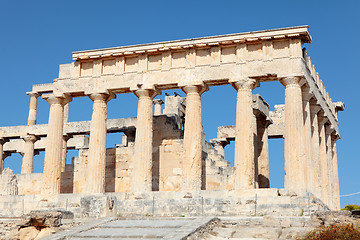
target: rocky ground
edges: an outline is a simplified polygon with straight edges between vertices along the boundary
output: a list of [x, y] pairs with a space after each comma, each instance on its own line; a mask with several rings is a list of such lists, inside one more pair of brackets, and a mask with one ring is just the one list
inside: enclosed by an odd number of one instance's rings
[[333, 212], [317, 212], [310, 216], [293, 217], [279, 216], [246, 217], [222, 217], [220, 223], [210, 232], [204, 233], [202, 239], [214, 240], [227, 239], [260, 239], [264, 240], [273, 239], [297, 239], [303, 236], [308, 232], [320, 226], [329, 226], [335, 224], [344, 224], [349, 223], [360, 226], [360, 218], [353, 217], [349, 211]]
[[71, 217], [71, 213], [69, 213], [58, 211], [34, 211], [30, 213], [25, 215], [20, 218], [0, 218], [0, 239], [5, 240], [34, 240], [40, 239], [51, 234], [71, 228], [80, 224], [84, 223], [85, 220], [79, 221], [74, 221]]
[[[73, 239], [69, 236], [83, 237], [88, 235], [100, 240], [108, 230], [110, 236], [116, 233], [120, 236], [126, 234], [132, 237], [144, 238], [148, 232], [156, 233], [160, 238], [167, 239], [174, 239], [171, 236], [178, 232], [180, 237], [175, 239], [188, 239], [192, 240], [199, 239], [217, 240], [224, 239], [263, 239], [295, 239], [320, 226], [329, 226], [335, 224], [340, 224], [349, 223], [360, 227], [360, 218], [352, 215], [350, 211], [330, 212], [317, 212], [309, 216], [267, 216], [249, 217], [231, 216], [216, 218], [209, 218], [210, 220], [203, 218], [151, 218], [141, 219], [113, 218], [106, 221], [105, 217], [102, 224], [101, 219], [90, 221], [87, 219], [73, 219], [71, 212], [57, 211], [34, 211], [19, 218], [0, 218], [0, 239], [9, 240], [28, 240], [39, 239], [57, 232], [54, 236], [61, 235], [61, 239]], [[142, 231], [145, 235], [141, 235]]]

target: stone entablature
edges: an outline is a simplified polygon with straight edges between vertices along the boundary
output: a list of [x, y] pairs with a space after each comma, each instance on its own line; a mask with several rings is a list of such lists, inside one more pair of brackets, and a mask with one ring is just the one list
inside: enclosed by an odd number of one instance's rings
[[336, 132], [338, 133], [338, 125], [332, 103], [310, 59], [302, 49], [302, 44], [312, 42], [307, 26], [298, 27], [211, 37], [187, 40], [183, 40], [106, 49], [83, 51], [73, 53], [74, 63], [60, 65], [59, 78], [54, 80], [54, 84], [34, 85], [33, 92], [43, 93], [52, 92], [58, 96], [69, 94], [73, 96], [82, 96], [93, 93], [93, 88], [100, 92], [125, 93], [141, 88], [146, 89], [156, 88], [160, 90], [164, 89], [179, 88], [190, 84], [207, 84], [208, 86], [231, 83], [243, 78], [254, 78], [260, 82], [279, 80], [288, 76], [302, 76], [310, 87]]

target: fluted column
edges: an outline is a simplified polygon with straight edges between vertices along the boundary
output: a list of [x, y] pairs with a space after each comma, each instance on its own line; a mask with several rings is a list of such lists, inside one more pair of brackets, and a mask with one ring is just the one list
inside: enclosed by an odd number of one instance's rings
[[62, 156], [63, 130], [63, 108], [65, 104], [72, 100], [70, 97], [57, 97], [53, 96], [47, 96], [45, 97], [47, 101], [50, 105], [50, 111], [49, 116], [47, 138], [46, 142], [45, 155], [43, 177], [43, 183], [41, 191], [42, 195], [51, 195], [60, 193], [61, 166]]
[[[66, 161], [67, 157], [67, 142], [70, 138], [70, 136], [64, 136], [63, 139], [63, 144], [62, 161], [62, 172], [66, 171], [65, 170]], [[64, 126], [68, 123], [69, 117], [69, 103], [68, 103], [64, 105]]]
[[316, 197], [321, 198], [322, 196], [321, 177], [321, 173], [320, 152], [320, 145], [319, 132], [318, 113], [321, 109], [321, 106], [315, 104], [311, 104], [310, 107], [310, 115], [312, 127], [312, 133], [311, 137], [312, 147], [312, 152], [313, 170], [313, 174], [314, 178], [313, 183], [313, 193]]
[[256, 86], [257, 83], [255, 79], [247, 79], [241, 80], [233, 83], [233, 87], [237, 90], [236, 122], [235, 143], [235, 150], [234, 165], [235, 167], [234, 180], [235, 178], [234, 187], [235, 190], [242, 189], [250, 189], [256, 187], [255, 178], [255, 167], [254, 144], [254, 127], [253, 120], [252, 97], [252, 91]]
[[258, 133], [257, 124], [258, 120], [254, 110], [253, 112], [253, 124], [252, 128], [253, 130], [253, 136], [254, 154], [254, 170], [255, 184], [254, 188], [259, 188], [259, 164], [258, 160], [259, 154], [259, 144]]
[[23, 159], [21, 171], [21, 174], [33, 173], [34, 152], [34, 143], [36, 142], [37, 138], [35, 135], [27, 135], [23, 137], [24, 142], [25, 140], [25, 145]]
[[155, 99], [153, 100], [154, 106], [154, 115], [157, 116], [162, 114], [161, 107], [161, 105], [165, 102], [161, 99]]
[[304, 172], [304, 177], [307, 191], [308, 191], [312, 192], [314, 188], [314, 173], [313, 169], [314, 169], [312, 157], [312, 146], [311, 127], [310, 104], [310, 102], [309, 102], [313, 95], [309, 87], [305, 85], [302, 89], [303, 108], [304, 112], [303, 111], [304, 123], [304, 141], [305, 159], [303, 160]]
[[138, 89], [134, 93], [138, 98], [137, 121], [135, 137], [134, 155], [133, 159], [134, 167], [132, 173], [132, 190], [134, 193], [151, 192], [152, 190], [152, 175], [153, 133], [153, 98], [159, 93], [154, 90], [142, 89]]
[[326, 137], [325, 124], [328, 120], [328, 119], [320, 114], [318, 115], [319, 131], [319, 137], [320, 141], [319, 145], [320, 159], [321, 179], [321, 189], [322, 201], [326, 204], [328, 204], [328, 166], [327, 162], [326, 141]]
[[29, 115], [28, 116], [28, 125], [34, 125], [36, 124], [37, 116], [37, 98], [41, 95], [38, 93], [31, 92], [27, 93], [30, 97]]
[[6, 142], [8, 142], [8, 139], [4, 138], [0, 138], [0, 173], [1, 175], [4, 168], [4, 158], [3, 147]]
[[88, 157], [87, 170], [87, 174], [86, 193], [90, 194], [103, 193], [105, 192], [105, 175], [106, 153], [107, 120], [107, 102], [116, 96], [112, 94], [100, 93], [96, 93], [89, 96], [93, 103], [93, 110], [90, 129], [89, 152]]
[[62, 167], [61, 171], [64, 172], [65, 170], [66, 163], [67, 157], [67, 144], [68, 140], [73, 136], [70, 135], [65, 135], [67, 136], [63, 136], [63, 142], [62, 157], [62, 161], [61, 165]]
[[289, 77], [281, 80], [281, 82], [285, 87], [285, 120], [284, 147], [285, 151], [284, 155], [285, 161], [285, 188], [295, 190], [303, 191], [306, 189], [305, 184], [303, 164], [304, 156], [304, 152], [303, 109], [301, 85], [301, 77]]
[[339, 183], [338, 170], [337, 151], [336, 143], [339, 138], [339, 136], [337, 135], [332, 135], [332, 152], [333, 176], [334, 190], [333, 188], [334, 202], [334, 210], [340, 210], [340, 198]]
[[326, 137], [326, 150], [328, 171], [327, 176], [328, 174], [328, 188], [327, 190], [329, 202], [329, 206], [333, 211], [335, 207], [334, 182], [333, 162], [332, 143], [332, 137], [331, 137], [334, 130], [331, 126], [332, 125], [326, 125], [325, 131]]
[[259, 188], [268, 188], [270, 187], [269, 174], [269, 162], [268, 141], [268, 126], [270, 125], [270, 121], [264, 120], [259, 120], [257, 125], [258, 147], [258, 176]]
[[201, 110], [201, 94], [207, 90], [207, 86], [200, 86], [191, 85], [181, 88], [187, 94], [186, 103], [186, 110], [184, 130], [184, 146], [185, 156], [183, 160], [184, 176], [183, 174], [184, 182], [182, 190], [187, 191], [192, 191], [201, 190], [202, 182], [202, 146], [201, 142], [202, 138]]

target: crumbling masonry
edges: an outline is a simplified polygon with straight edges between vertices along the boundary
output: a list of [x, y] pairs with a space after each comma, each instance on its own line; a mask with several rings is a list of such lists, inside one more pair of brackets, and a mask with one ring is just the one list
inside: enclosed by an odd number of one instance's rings
[[[64, 198], [68, 208], [69, 198], [74, 208], [80, 207], [88, 196], [115, 198], [116, 212], [128, 213], [145, 211], [136, 207], [135, 201], [153, 199], [158, 198], [170, 205], [180, 199], [179, 206], [188, 198], [219, 199], [230, 205], [250, 204], [249, 200], [239, 201], [243, 196], [256, 196], [258, 202], [269, 208], [282, 196], [285, 204], [301, 205], [301, 198], [296, 204], [284, 199], [288, 196], [312, 196], [313, 203], [332, 209], [340, 209], [336, 143], [340, 137], [338, 127], [338, 111], [344, 110], [344, 104], [340, 102], [333, 103], [302, 45], [311, 41], [307, 26], [200, 38], [77, 52], [73, 53], [73, 63], [60, 65], [59, 77], [49, 84], [33, 85], [32, 91], [27, 93], [30, 97], [28, 126], [0, 127], [0, 155], [2, 172], [5, 158], [15, 152], [21, 153], [23, 157], [21, 173], [16, 175], [15, 192], [6, 190], [7, 185], [2, 180], [0, 204], [13, 201], [13, 208], [17, 208], [15, 203], [22, 202], [22, 211], [38, 208], [64, 207]], [[219, 126], [217, 138], [205, 142], [201, 120], [201, 95], [213, 86], [226, 84], [233, 85], [236, 102], [236, 126]], [[285, 150], [285, 189], [269, 189], [269, 175], [268, 138], [284, 138]], [[107, 119], [107, 104], [118, 94], [135, 94], [138, 98], [137, 118]], [[260, 95], [252, 95], [252, 90], [267, 81], [280, 81], [285, 91], [285, 105], [276, 105], [274, 112], [269, 112], [269, 106]], [[69, 105], [74, 97], [89, 97], [93, 102], [92, 121], [68, 122]], [[36, 124], [37, 100], [41, 95], [50, 105], [49, 124]], [[44, 173], [33, 173], [33, 157], [40, 151], [45, 151]], [[123, 132], [123, 140], [114, 148], [106, 148], [106, 135], [110, 132]], [[234, 168], [224, 158], [224, 148], [229, 142], [235, 140]], [[153, 98], [168, 89], [181, 89], [187, 97], [166, 96], [165, 101]], [[70, 165], [66, 164], [66, 149], [79, 149], [79, 154]], [[1, 214], [16, 215], [18, 210], [2, 210]], [[230, 213], [243, 210], [237, 206], [226, 210]], [[201, 212], [213, 211], [203, 206]], [[54, 203], [45, 205], [39, 202]], [[123, 206], [127, 200], [127, 209]], [[216, 205], [216, 201], [208, 204]]]

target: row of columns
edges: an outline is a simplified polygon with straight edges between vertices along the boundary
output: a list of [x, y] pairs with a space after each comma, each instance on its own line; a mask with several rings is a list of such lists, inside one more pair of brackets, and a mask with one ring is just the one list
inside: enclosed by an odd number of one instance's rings
[[[338, 200], [331, 200], [330, 194], [334, 191], [338, 193], [336, 142], [337, 138], [332, 135], [333, 131], [326, 117], [321, 115], [320, 106], [311, 103], [312, 95], [308, 87], [303, 87], [304, 81], [299, 77], [288, 77], [280, 81], [285, 87], [285, 187], [289, 189], [309, 191], [322, 198], [325, 203], [338, 207]], [[248, 78], [232, 83], [237, 92], [235, 148], [235, 189], [246, 189], [259, 187], [256, 169], [267, 169], [263, 174], [268, 176], [268, 166], [256, 166], [255, 158], [267, 158], [256, 153], [254, 138], [255, 125], [252, 104], [252, 90], [260, 84], [256, 80]], [[201, 190], [201, 165], [202, 157], [201, 138], [202, 134], [201, 115], [201, 94], [208, 89], [206, 85], [192, 85], [181, 88], [187, 94], [186, 119], [184, 129], [184, 176], [183, 191]], [[47, 142], [44, 167], [44, 181], [42, 192], [46, 194], [56, 194], [60, 192], [60, 181], [61, 173], [64, 169], [66, 158], [66, 144], [67, 138], [63, 138], [63, 125], [68, 119], [68, 112], [67, 107], [72, 98], [67, 96], [59, 97], [51, 96], [46, 99], [50, 104], [50, 109]], [[153, 99], [159, 92], [155, 90], [141, 89], [134, 92], [138, 99], [138, 109], [132, 192], [146, 192], [152, 190], [152, 139]], [[90, 133], [90, 138], [87, 193], [101, 193], [105, 191], [105, 177], [107, 102], [116, 96], [108, 93], [97, 93], [89, 96], [93, 103], [93, 110]], [[22, 173], [32, 173], [35, 136], [29, 135], [24, 137], [25, 149]], [[36, 100], [39, 95], [35, 93], [30, 95], [30, 105], [28, 125], [36, 125]], [[159, 110], [155, 107], [155, 113], [159, 114]]]
[[311, 192], [321, 199], [326, 204], [332, 209], [340, 209], [337, 168], [336, 140], [338, 139], [333, 128], [331, 126], [328, 119], [314, 98], [314, 96], [306, 85], [301, 77], [293, 77], [280, 80], [285, 87], [285, 132], [284, 136], [285, 140], [285, 188], [295, 190], [300, 193]]

